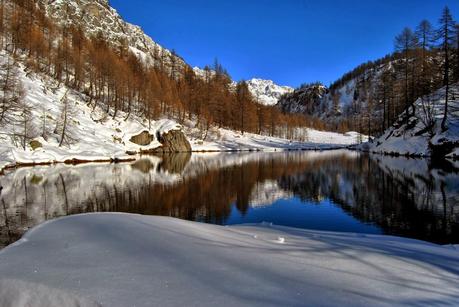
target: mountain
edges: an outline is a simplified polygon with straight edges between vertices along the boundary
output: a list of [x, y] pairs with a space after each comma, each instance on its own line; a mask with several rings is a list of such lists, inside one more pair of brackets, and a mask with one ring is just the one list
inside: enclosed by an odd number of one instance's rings
[[294, 89], [290, 87], [286, 86], [281, 86], [274, 83], [273, 81], [254, 78], [248, 81], [247, 82], [248, 87], [257, 102], [263, 105], [269, 106], [276, 105], [281, 97], [286, 94], [292, 93]]
[[305, 84], [291, 93], [283, 96], [279, 102], [279, 106], [284, 112], [295, 113], [300, 113], [326, 119], [330, 122], [342, 120], [356, 114], [366, 111], [367, 105], [367, 99], [366, 92], [377, 94], [378, 88], [378, 84], [381, 84], [381, 77], [385, 71], [392, 71], [391, 65], [387, 64], [369, 68], [354, 76], [327, 87], [320, 83]]
[[[256, 102], [263, 105], [268, 106], [273, 106], [277, 104], [279, 100], [282, 96], [292, 92], [295, 90], [288, 86], [281, 86], [276, 84], [271, 80], [267, 80], [256, 78], [247, 81], [248, 88]], [[194, 67], [193, 70], [196, 76], [202, 79], [206, 79], [206, 74], [209, 73], [211, 77], [215, 72], [211, 70], [207, 71], [198, 67]], [[232, 86], [235, 88], [237, 83], [233, 80]]]
[[[101, 35], [116, 47], [126, 46], [145, 63], [153, 65], [157, 64], [161, 59], [166, 67], [172, 68], [173, 67], [178, 70], [188, 65], [180, 56], [156, 43], [152, 38], [145, 34], [141, 28], [126, 22], [122, 18], [109, 4], [109, 0], [40, 0], [48, 15], [52, 20], [61, 25], [70, 25], [83, 27], [83, 31], [91, 36]], [[248, 81], [249, 88], [254, 97], [263, 105], [275, 105], [281, 96], [285, 94], [293, 91], [293, 88], [277, 85], [271, 80], [252, 79]], [[205, 70], [195, 67], [193, 70], [197, 76], [204, 78], [205, 74]]]
[[298, 113], [310, 115], [319, 115], [321, 110], [323, 109], [323, 101], [329, 90], [323, 85], [319, 83], [309, 84], [304, 85], [297, 89], [289, 93], [284, 94], [280, 99], [277, 106], [284, 112], [289, 113]]
[[133, 25], [124, 21], [122, 17], [109, 4], [109, 0], [40, 0], [40, 4], [46, 11], [48, 16], [56, 23], [62, 26], [71, 26], [82, 27], [85, 34], [93, 36], [101, 35], [115, 47], [127, 46], [131, 52], [135, 54], [146, 63], [153, 65], [157, 64], [161, 59], [166, 67], [171, 67], [174, 65], [178, 68], [183, 67], [187, 65], [183, 59], [154, 41], [138, 26]]

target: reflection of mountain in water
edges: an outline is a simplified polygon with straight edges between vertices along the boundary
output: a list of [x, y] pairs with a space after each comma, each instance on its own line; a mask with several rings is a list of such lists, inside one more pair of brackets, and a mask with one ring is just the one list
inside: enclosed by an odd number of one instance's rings
[[277, 181], [273, 180], [268, 180], [264, 182], [257, 182], [254, 187], [250, 195], [250, 200], [249, 205], [253, 208], [263, 208], [271, 205], [277, 201], [283, 199], [288, 199], [293, 197], [293, 193], [285, 190], [280, 187]]
[[331, 152], [254, 153], [228, 154], [167, 155], [160, 157], [145, 157], [131, 164], [94, 164], [75, 166], [60, 165], [19, 169], [0, 178], [3, 189], [0, 199], [0, 245], [15, 241], [29, 228], [46, 220], [65, 215], [89, 212], [106, 212], [110, 211], [172, 216], [192, 220], [223, 224], [231, 214], [233, 206], [243, 215], [251, 208], [263, 208], [280, 199], [288, 199], [295, 195], [306, 203], [320, 203], [324, 199], [329, 199], [360, 220], [378, 224], [385, 232], [442, 242], [458, 242], [458, 187], [459, 179], [457, 174], [429, 168], [425, 161], [396, 158], [391, 159], [385, 158], [370, 159], [353, 152], [337, 151]]

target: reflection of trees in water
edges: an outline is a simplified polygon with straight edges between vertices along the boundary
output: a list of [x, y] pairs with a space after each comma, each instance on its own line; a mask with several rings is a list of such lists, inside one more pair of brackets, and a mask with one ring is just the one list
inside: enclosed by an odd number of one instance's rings
[[179, 184], [167, 185], [157, 184], [146, 181], [142, 186], [128, 186], [120, 188], [115, 186], [105, 187], [107, 193], [102, 197], [91, 197], [84, 203], [83, 207], [92, 211], [109, 211], [134, 212], [149, 215], [158, 215], [171, 216], [191, 220], [195, 220], [222, 224], [229, 217], [233, 204], [243, 214], [248, 211], [252, 192], [257, 183], [289, 176], [299, 172], [309, 163], [303, 161], [293, 162], [283, 159], [273, 159], [256, 160], [239, 165], [234, 165], [218, 169], [211, 169], [197, 176], [182, 179]]
[[387, 160], [376, 161], [365, 156], [351, 155], [339, 152], [332, 154], [297, 153], [265, 155], [252, 159], [241, 159], [222, 167], [206, 167], [194, 161], [190, 163], [190, 155], [166, 155], [161, 158], [141, 160], [131, 164], [75, 168], [63, 167], [58, 170], [42, 168], [43, 172], [19, 172], [8, 184], [8, 193], [0, 196], [0, 245], [15, 242], [26, 229], [49, 219], [65, 215], [90, 212], [126, 212], [153, 215], [161, 215], [221, 224], [230, 216], [233, 204], [243, 215], [247, 212], [254, 192], [261, 182], [276, 181], [279, 187], [294, 194], [305, 202], [320, 204], [323, 199], [330, 199], [360, 221], [375, 223], [389, 233], [440, 242], [457, 242], [459, 237], [458, 222], [458, 174], [449, 175], [426, 167], [422, 171], [409, 173], [391, 165]]
[[[314, 167], [307, 169], [300, 174], [280, 179], [280, 186], [285, 189], [290, 190], [303, 200], [319, 203], [324, 198], [328, 198], [347, 212], [361, 221], [368, 223], [375, 223], [389, 234], [412, 237], [441, 243], [454, 242], [459, 242], [459, 230], [458, 225], [459, 211], [459, 193], [454, 184], [448, 188], [444, 176], [436, 177], [431, 173], [426, 164], [426, 171], [407, 174], [389, 166], [381, 167], [380, 162], [362, 156], [356, 160], [340, 159], [316, 161]], [[449, 176], [455, 176], [452, 181], [457, 182], [459, 178], [456, 174]]]

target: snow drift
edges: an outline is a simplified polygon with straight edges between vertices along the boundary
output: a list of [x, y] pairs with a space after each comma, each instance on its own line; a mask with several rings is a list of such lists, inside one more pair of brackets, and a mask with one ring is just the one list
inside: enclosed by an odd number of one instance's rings
[[[69, 217], [51, 221], [33, 229], [20, 241], [0, 252], [0, 278], [2, 287], [11, 287], [18, 282], [39, 284], [51, 290], [49, 296], [55, 293], [69, 293], [83, 300], [106, 306], [140, 306], [223, 305], [227, 306], [332, 305], [374, 306], [381, 305], [459, 305], [459, 252], [453, 247], [444, 247], [419, 241], [386, 236], [348, 234], [301, 230], [267, 225], [224, 227], [190, 222], [164, 217], [152, 217], [118, 214], [96, 214]], [[35, 288], [26, 288], [20, 292], [3, 292], [2, 300], [8, 303], [11, 295], [29, 296]], [[56, 294], [55, 301], [50, 301], [49, 306], [61, 306], [60, 296]]]

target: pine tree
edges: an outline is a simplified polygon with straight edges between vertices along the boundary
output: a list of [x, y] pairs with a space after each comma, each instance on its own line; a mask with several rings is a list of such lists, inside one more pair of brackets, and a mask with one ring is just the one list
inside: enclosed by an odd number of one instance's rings
[[54, 133], [59, 135], [59, 147], [62, 147], [64, 144], [69, 145], [75, 141], [74, 133], [73, 129], [74, 125], [73, 117], [75, 116], [75, 112], [73, 107], [68, 97], [68, 89], [61, 100], [61, 106], [60, 110], [61, 112], [60, 117], [57, 123]]
[[0, 65], [0, 90], [1, 94], [0, 103], [0, 123], [6, 123], [14, 121], [14, 113], [19, 110], [23, 99], [24, 94], [24, 90], [19, 75], [18, 64], [12, 58], [8, 56], [6, 61]]
[[[412, 97], [410, 97], [410, 88], [409, 83], [411, 59], [411, 53], [415, 48], [417, 44], [416, 38], [414, 34], [410, 28], [405, 28], [395, 39], [395, 49], [402, 54], [402, 62], [403, 64], [401, 68], [403, 72], [404, 90], [404, 100], [406, 120], [407, 121], [410, 114], [409, 112], [409, 108], [412, 103]], [[414, 103], [413, 105], [413, 114], [414, 112]]]
[[419, 80], [421, 90], [419, 95], [423, 96], [429, 94], [431, 91], [431, 84], [430, 75], [432, 74], [431, 69], [428, 58], [429, 51], [433, 45], [435, 41], [435, 35], [434, 30], [430, 22], [424, 19], [418, 26], [415, 33], [421, 50], [421, 72]]
[[447, 130], [448, 105], [449, 101], [450, 87], [451, 59], [452, 47], [454, 42], [455, 36], [455, 23], [448, 7], [445, 7], [443, 11], [442, 15], [439, 21], [440, 27], [437, 32], [438, 38], [442, 42], [440, 47], [442, 51], [443, 61], [443, 85], [445, 88], [445, 95], [444, 112], [441, 127], [443, 131]]

